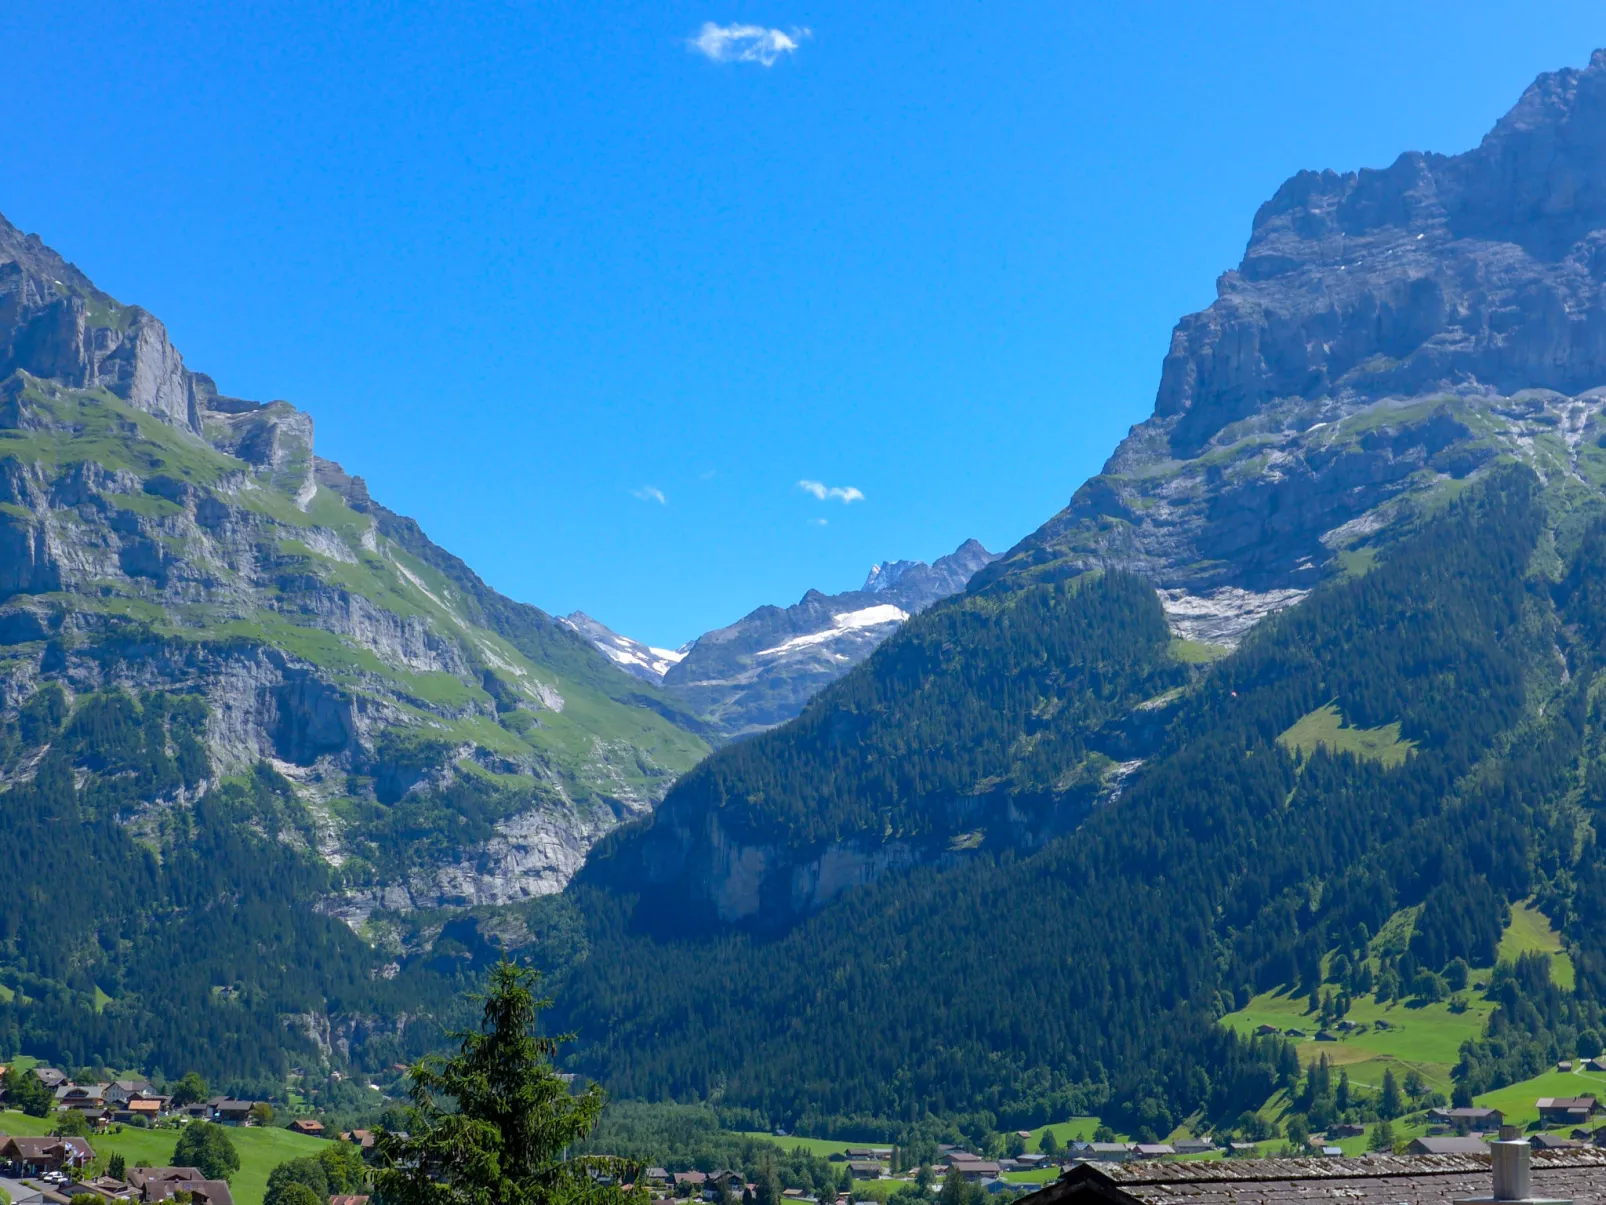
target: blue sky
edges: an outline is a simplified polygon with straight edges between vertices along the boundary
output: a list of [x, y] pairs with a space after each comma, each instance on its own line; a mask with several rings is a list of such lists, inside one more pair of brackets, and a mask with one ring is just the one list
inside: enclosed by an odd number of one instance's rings
[[[111, 293], [162, 316], [188, 361], [233, 394], [290, 400], [315, 415], [320, 447], [508, 594], [560, 613], [579, 607], [627, 634], [673, 646], [762, 604], [857, 585], [873, 560], [941, 555], [971, 535], [1004, 549], [1054, 513], [1150, 406], [1172, 323], [1212, 300], [1216, 275], [1239, 260], [1254, 209], [1298, 168], [1383, 166], [1405, 148], [1456, 152], [1474, 144], [1538, 71], [1582, 64], [1606, 36], [1599, 4], [851, 4], [815, 0], [427, 5], [65, 4], [21, 2], [0, 11], [11, 104], [0, 174], [0, 212], [57, 247]], [[708, 22], [775, 32], [692, 44]]]

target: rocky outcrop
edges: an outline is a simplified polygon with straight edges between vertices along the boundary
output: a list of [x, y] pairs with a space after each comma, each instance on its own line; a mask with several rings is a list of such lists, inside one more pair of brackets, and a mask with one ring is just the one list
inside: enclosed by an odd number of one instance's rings
[[1178, 323], [1164, 359], [1153, 418], [1137, 427], [1063, 511], [980, 576], [984, 585], [1014, 574], [1055, 578], [1105, 564], [1136, 569], [1164, 588], [1202, 594], [1228, 587], [1257, 592], [1305, 588], [1344, 565], [1340, 556], [1379, 510], [1476, 473], [1503, 452], [1526, 459], [1544, 474], [1567, 466], [1548, 463], [1547, 439], [1593, 422], [1606, 373], [1606, 54], [1598, 51], [1587, 67], [1542, 75], [1475, 150], [1451, 156], [1410, 152], [1382, 170], [1300, 172], [1257, 212], [1242, 263], [1219, 278], [1215, 303]]

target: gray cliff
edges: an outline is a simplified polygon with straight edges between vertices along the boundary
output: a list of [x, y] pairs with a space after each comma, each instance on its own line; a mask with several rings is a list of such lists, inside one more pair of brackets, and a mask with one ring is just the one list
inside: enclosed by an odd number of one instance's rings
[[[570, 629], [538, 609], [503, 598], [407, 519], [374, 502], [360, 479], [315, 456], [313, 420], [286, 402], [259, 403], [221, 395], [212, 379], [186, 368], [160, 320], [99, 292], [83, 273], [0, 217], [0, 661], [0, 705], [15, 709], [44, 681], [60, 683], [73, 699], [97, 691], [162, 691], [204, 699], [212, 782], [266, 762], [290, 781], [319, 828], [318, 849], [346, 890], [326, 905], [358, 921], [384, 901], [410, 906], [494, 904], [559, 890], [593, 841], [621, 820], [642, 814], [707, 750], [697, 722], [664, 694], [618, 672]], [[441, 807], [442, 831], [406, 843], [389, 836], [387, 810], [402, 803]], [[487, 805], [472, 825], [453, 816], [449, 801], [468, 791]], [[122, 817], [141, 835], [161, 827], [150, 814]], [[154, 803], [158, 813], [191, 803], [185, 793]]]
[[1354, 172], [1302, 171], [1257, 211], [1243, 260], [1219, 278], [1216, 302], [1176, 324], [1161, 372], [1153, 417], [1132, 430], [1101, 472], [1078, 490], [1066, 509], [981, 574], [976, 585], [1063, 576], [1101, 565], [1121, 565], [1149, 575], [1189, 617], [1228, 642], [1255, 618], [1365, 555], [1369, 536], [1505, 455], [1527, 459], [1544, 475], [1592, 472], [1578, 462], [1585, 435], [1601, 409], [1606, 370], [1606, 57], [1603, 50], [1586, 67], [1541, 75], [1475, 149], [1459, 155], [1406, 152], [1387, 168]]

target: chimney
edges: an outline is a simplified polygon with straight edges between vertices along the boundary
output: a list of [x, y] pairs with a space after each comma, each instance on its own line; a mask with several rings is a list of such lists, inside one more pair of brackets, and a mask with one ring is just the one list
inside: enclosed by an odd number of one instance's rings
[[1493, 1196], [1495, 1201], [1510, 1202], [1527, 1201], [1531, 1199], [1531, 1149], [1528, 1143], [1518, 1138], [1506, 1139], [1503, 1127], [1501, 1140], [1490, 1143], [1493, 1165]]
[[1493, 1173], [1493, 1195], [1489, 1197], [1456, 1198], [1451, 1205], [1509, 1205], [1520, 1202], [1526, 1205], [1573, 1205], [1573, 1201], [1534, 1197], [1532, 1193], [1531, 1170], [1531, 1148], [1515, 1126], [1502, 1126], [1499, 1140], [1490, 1143]]

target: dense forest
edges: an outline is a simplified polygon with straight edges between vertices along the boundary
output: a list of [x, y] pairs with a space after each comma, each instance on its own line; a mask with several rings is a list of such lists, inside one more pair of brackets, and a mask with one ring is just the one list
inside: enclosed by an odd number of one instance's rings
[[[329, 868], [313, 854], [314, 826], [289, 784], [264, 764], [245, 777], [204, 791], [210, 772], [200, 739], [205, 706], [193, 697], [113, 691], [83, 694], [70, 704], [58, 685], [40, 687], [0, 731], [0, 758], [17, 781], [0, 797], [7, 823], [0, 850], [0, 1051], [25, 1051], [69, 1066], [140, 1067], [156, 1075], [198, 1067], [217, 1080], [281, 1080], [292, 1061], [318, 1054], [312, 1027], [286, 1026], [286, 1015], [318, 1019], [329, 1013], [392, 1018], [406, 1007], [426, 1013], [452, 1009], [457, 976], [419, 968], [392, 980], [375, 976], [379, 956], [340, 922], [316, 913], [310, 904], [329, 887]], [[378, 1065], [429, 1049], [440, 1039], [440, 1026], [427, 1022], [352, 1034]]]
[[[1566, 925], [1582, 966], [1578, 996], [1561, 1003], [1527, 972], [1504, 976], [1486, 1050], [1470, 1051], [1457, 1073], [1467, 1089], [1501, 1082], [1599, 1014], [1606, 927], [1577, 923], [1601, 913], [1603, 873], [1586, 814], [1600, 788], [1595, 709], [1603, 535], [1591, 528], [1563, 573], [1537, 571], [1556, 557], [1537, 479], [1520, 467], [1496, 474], [1384, 550], [1369, 573], [1330, 583], [1271, 621], [1187, 689], [1136, 783], [1075, 830], [1032, 852], [997, 851], [876, 881], [778, 935], [722, 931], [666, 942], [644, 898], [601, 875], [571, 890], [588, 921], [589, 956], [571, 968], [561, 998], [583, 1039], [577, 1063], [628, 1096], [714, 1099], [778, 1125], [888, 1132], [926, 1115], [985, 1110], [1007, 1127], [1092, 1108], [1159, 1134], [1195, 1111], [1230, 1119], [1287, 1080], [1286, 1049], [1236, 1038], [1214, 1021], [1265, 987], [1317, 988], [1401, 907], [1420, 906], [1410, 947], [1387, 968], [1407, 985], [1460, 964], [1490, 965], [1508, 902], [1534, 896]], [[871, 661], [819, 698], [801, 722], [713, 762], [697, 787], [731, 800], [760, 797], [765, 814], [785, 822], [792, 804], [773, 795], [793, 782], [828, 781], [828, 726], [942, 643], [942, 625], [959, 622], [952, 609], [912, 622]], [[1302, 717], [1330, 705], [1355, 729], [1398, 725], [1398, 762], [1278, 741]], [[857, 791], [866, 776], [847, 771], [829, 790], [856, 793], [832, 823], [865, 826], [909, 815], [897, 791]], [[1005, 763], [1018, 728], [956, 725], [974, 771]], [[1052, 627], [1060, 586], [1028, 586], [1039, 600], [989, 604], [991, 616], [1037, 613]], [[1105, 597], [1122, 597], [1135, 635], [1149, 634], [1131, 580], [1103, 574]], [[1016, 650], [999, 661], [995, 696], [1007, 698], [1032, 658]], [[1065, 674], [1091, 715], [1105, 685], [1080, 688]], [[927, 731], [942, 731], [941, 715], [919, 718]], [[980, 656], [966, 674], [986, 679]], [[1031, 713], [1025, 687], [1016, 713]]]
[[872, 665], [824, 691], [788, 726], [735, 743], [707, 759], [678, 782], [659, 810], [662, 815], [717, 808], [725, 825], [756, 837], [804, 846], [866, 832], [906, 837], [946, 834], [1001, 808], [1039, 810], [1068, 795], [1087, 796], [1111, 757], [1119, 757], [1130, 739], [1125, 730], [1136, 704], [1187, 681], [1187, 667], [1169, 656], [1170, 633], [1154, 591], [1130, 574], [1110, 572], [1040, 590], [993, 596], [961, 596], [938, 605], [871, 656]]

